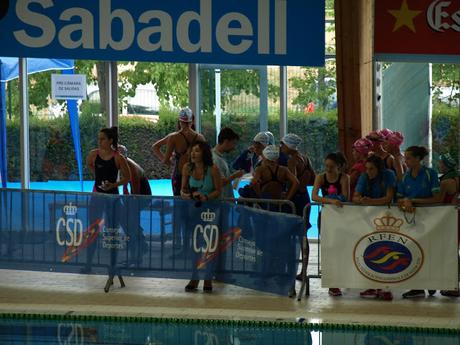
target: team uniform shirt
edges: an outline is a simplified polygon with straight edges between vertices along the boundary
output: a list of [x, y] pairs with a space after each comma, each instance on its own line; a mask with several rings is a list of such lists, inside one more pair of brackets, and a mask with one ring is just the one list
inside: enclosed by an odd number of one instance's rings
[[422, 166], [417, 176], [413, 178], [409, 169], [404, 175], [402, 179], [398, 185], [398, 191], [397, 193], [398, 197], [419, 198], [428, 198], [439, 192], [440, 188], [439, 178], [438, 180], [437, 172], [433, 169]]
[[373, 179], [369, 179], [366, 173], [361, 174], [359, 178], [356, 186], [355, 191], [359, 193], [364, 197], [368, 197], [374, 199], [385, 197], [387, 193], [388, 188], [392, 188], [396, 187], [396, 177], [393, 171], [388, 169], [384, 169], [378, 176]]
[[[221, 176], [226, 179], [230, 177], [231, 173], [227, 163], [222, 154], [213, 149], [212, 152], [213, 161], [214, 163], [217, 167], [219, 171]], [[225, 198], [234, 198], [233, 188], [231, 183], [228, 183], [228, 184], [222, 187], [222, 192], [221, 196]]]

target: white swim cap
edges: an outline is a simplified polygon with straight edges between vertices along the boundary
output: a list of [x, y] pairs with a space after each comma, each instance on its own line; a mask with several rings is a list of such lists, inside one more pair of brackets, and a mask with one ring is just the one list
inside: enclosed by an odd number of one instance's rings
[[277, 161], [279, 157], [279, 147], [278, 147], [274, 145], [268, 145], [263, 151], [263, 156], [267, 159], [271, 161]]
[[289, 133], [282, 138], [281, 142], [283, 143], [289, 148], [293, 150], [298, 150], [298, 146], [301, 144], [302, 140], [298, 135], [291, 133]]
[[253, 142], [256, 142], [261, 144], [265, 146], [269, 145], [269, 136], [265, 133], [267, 132], [260, 132], [254, 137]]

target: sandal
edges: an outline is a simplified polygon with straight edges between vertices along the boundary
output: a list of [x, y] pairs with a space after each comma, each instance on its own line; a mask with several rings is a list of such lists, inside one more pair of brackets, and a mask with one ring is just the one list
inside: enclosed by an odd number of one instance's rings
[[328, 293], [329, 295], [334, 297], [341, 296], [342, 296], [342, 292], [341, 291], [339, 288], [329, 288]]
[[191, 280], [185, 287], [185, 292], [196, 292], [197, 290], [198, 282], [200, 281], [195, 280]]
[[388, 291], [378, 290], [377, 297], [378, 299], [386, 301], [392, 301], [393, 299], [393, 297], [392, 292]]
[[453, 297], [460, 297], [460, 291], [458, 290], [441, 290], [440, 292], [442, 296]]
[[210, 281], [205, 281], [203, 287], [203, 292], [210, 293], [212, 293], [213, 288], [212, 286], [212, 282]]

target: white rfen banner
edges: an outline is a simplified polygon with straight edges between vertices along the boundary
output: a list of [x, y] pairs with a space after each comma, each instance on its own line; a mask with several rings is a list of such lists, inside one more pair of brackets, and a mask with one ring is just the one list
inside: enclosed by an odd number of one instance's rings
[[417, 207], [415, 215], [405, 214], [396, 207], [355, 206], [347, 205], [342, 208], [326, 204], [322, 209], [321, 222], [321, 247], [322, 287], [366, 288], [450, 289], [458, 289], [458, 253], [457, 210], [455, 206]]

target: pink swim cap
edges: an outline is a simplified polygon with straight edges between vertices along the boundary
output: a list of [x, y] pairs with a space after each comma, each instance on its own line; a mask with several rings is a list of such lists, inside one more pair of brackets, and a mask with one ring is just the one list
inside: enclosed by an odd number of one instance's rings
[[374, 141], [383, 142], [385, 139], [384, 135], [380, 132], [382, 131], [372, 131], [366, 136], [366, 140], [367, 139], [371, 141]]
[[373, 145], [371, 141], [365, 138], [360, 138], [354, 142], [353, 147], [357, 152], [363, 155], [367, 155], [372, 148]]
[[385, 139], [389, 137], [393, 132], [393, 131], [387, 128], [383, 128], [385, 129], [380, 130], [380, 132]]
[[401, 132], [397, 131], [395, 132], [394, 132], [386, 138], [389, 144], [398, 147], [403, 143], [404, 139], [404, 137]]

